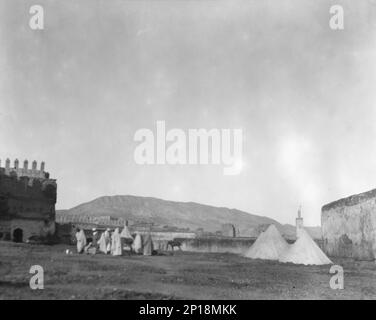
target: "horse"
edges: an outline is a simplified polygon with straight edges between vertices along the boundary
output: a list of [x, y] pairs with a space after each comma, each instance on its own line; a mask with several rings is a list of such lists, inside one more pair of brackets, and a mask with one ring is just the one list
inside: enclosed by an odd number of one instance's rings
[[170, 246], [171, 248], [171, 250], [174, 251], [174, 247], [178, 247], [181, 251], [182, 250], [181, 247], [182, 243], [180, 241], [173, 239], [175, 240], [169, 241], [168, 240], [167, 247], [167, 252]]

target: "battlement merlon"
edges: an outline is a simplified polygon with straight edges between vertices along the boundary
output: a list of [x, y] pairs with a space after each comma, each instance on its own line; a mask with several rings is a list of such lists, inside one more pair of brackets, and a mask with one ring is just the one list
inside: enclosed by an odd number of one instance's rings
[[28, 160], [25, 160], [21, 169], [19, 159], [15, 159], [14, 164], [14, 166], [11, 166], [11, 162], [9, 158], [5, 160], [5, 167], [2, 167], [2, 163], [0, 158], [0, 168], [4, 169], [3, 170], [6, 175], [16, 174], [18, 178], [19, 177], [26, 177], [43, 179], [47, 179], [49, 178], [49, 174], [45, 171], [45, 162], [41, 162], [40, 167], [40, 169], [37, 168], [38, 165], [35, 159], [32, 163], [32, 165], [30, 169]]

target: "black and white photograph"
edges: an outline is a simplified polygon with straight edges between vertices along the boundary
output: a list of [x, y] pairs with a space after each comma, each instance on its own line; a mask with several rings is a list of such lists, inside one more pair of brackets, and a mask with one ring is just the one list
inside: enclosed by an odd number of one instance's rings
[[[235, 319], [241, 312], [237, 302], [253, 300], [376, 300], [376, 0], [0, 0], [0, 300], [139, 300], [133, 311], [138, 319], [199, 317], [220, 315]], [[191, 301], [176, 306], [175, 301]]]

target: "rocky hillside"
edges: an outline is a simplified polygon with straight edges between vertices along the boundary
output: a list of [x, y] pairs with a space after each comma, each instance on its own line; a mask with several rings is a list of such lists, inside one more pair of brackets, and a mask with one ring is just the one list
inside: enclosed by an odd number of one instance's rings
[[256, 236], [259, 229], [264, 225], [275, 224], [280, 231], [287, 236], [293, 237], [295, 233], [295, 228], [290, 225], [283, 225], [272, 219], [265, 217], [251, 214], [234, 209], [216, 207], [190, 202], [176, 202], [147, 197], [129, 196], [104, 196], [87, 203], [82, 204], [69, 210], [64, 210], [65, 214], [76, 215], [99, 216], [106, 216], [121, 217], [136, 222], [152, 222], [161, 226], [165, 225], [194, 229], [202, 228], [207, 231], [214, 232], [222, 229], [222, 224], [229, 223], [233, 224], [240, 232], [240, 236]]

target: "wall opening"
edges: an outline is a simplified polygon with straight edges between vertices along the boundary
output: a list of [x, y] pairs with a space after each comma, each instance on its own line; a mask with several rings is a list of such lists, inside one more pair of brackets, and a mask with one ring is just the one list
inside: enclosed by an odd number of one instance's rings
[[23, 242], [23, 230], [19, 228], [18, 228], [13, 231], [13, 241], [18, 243]]

